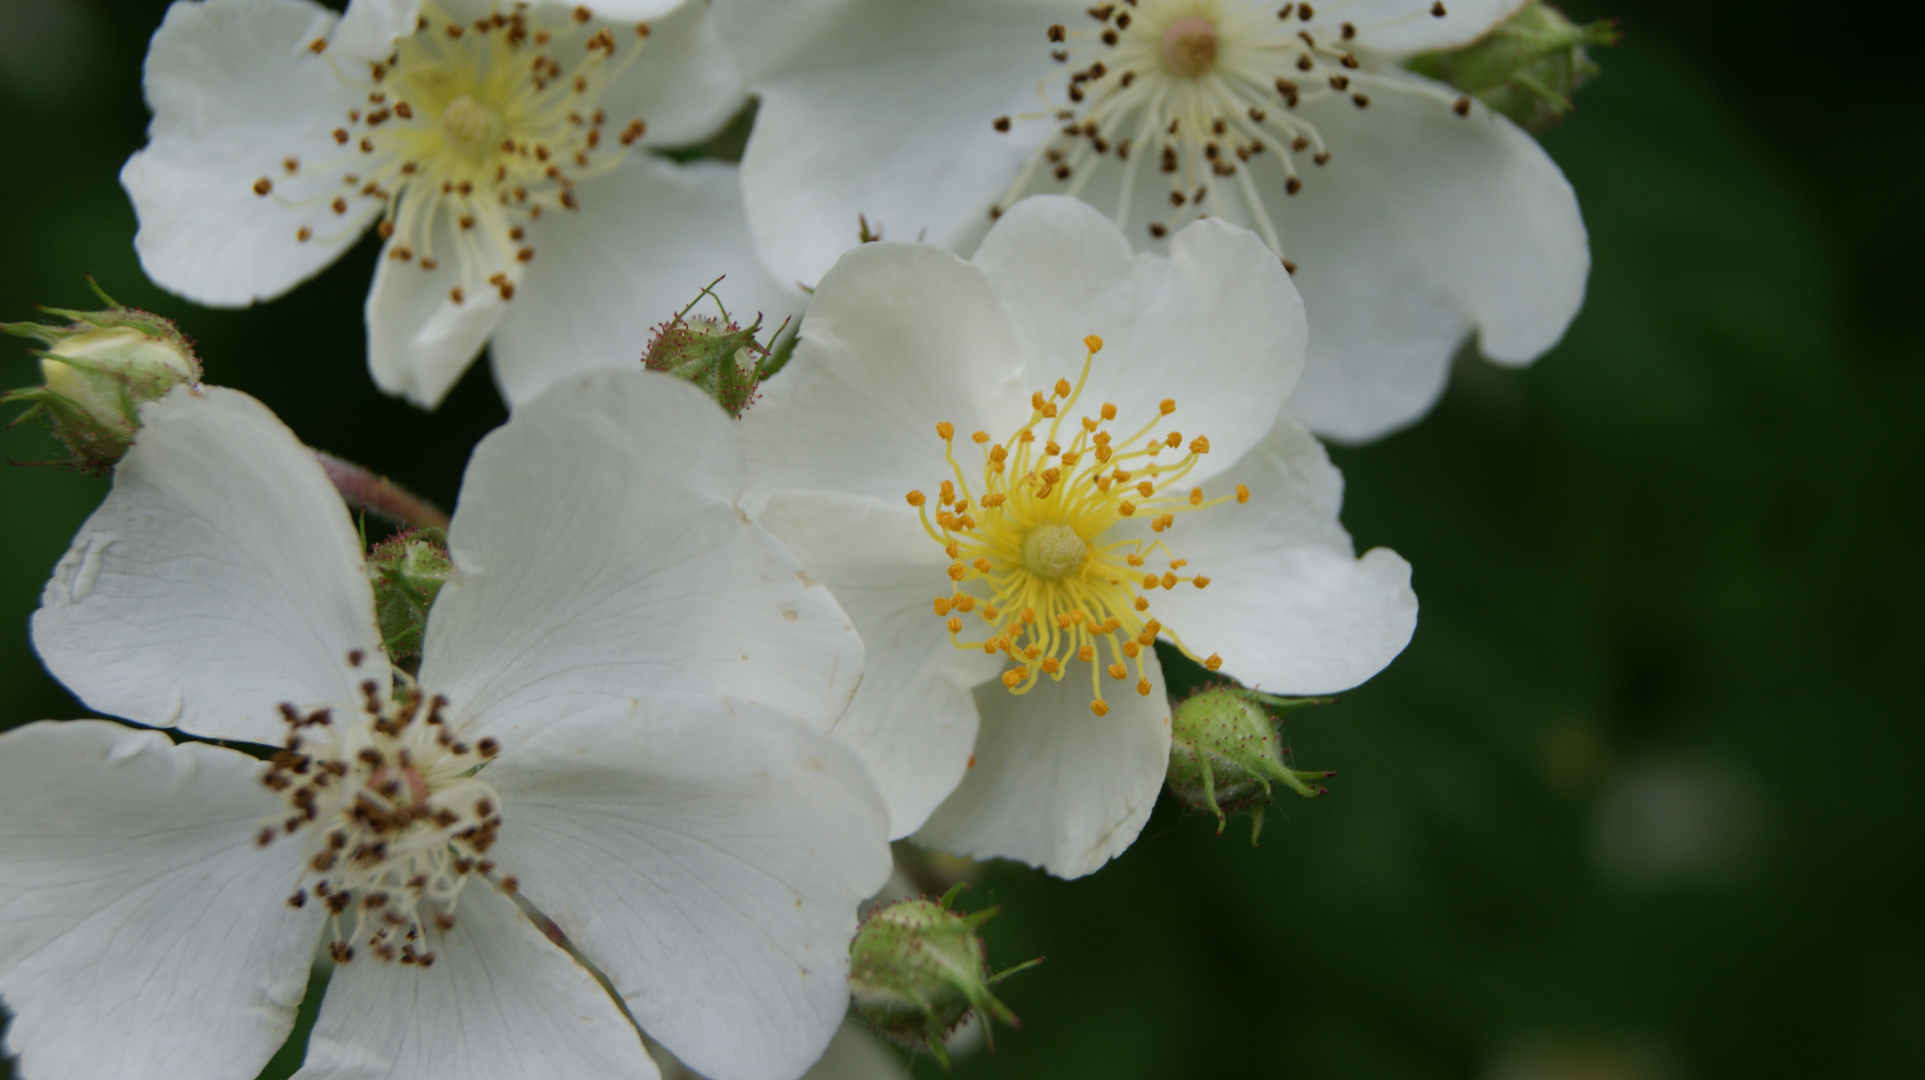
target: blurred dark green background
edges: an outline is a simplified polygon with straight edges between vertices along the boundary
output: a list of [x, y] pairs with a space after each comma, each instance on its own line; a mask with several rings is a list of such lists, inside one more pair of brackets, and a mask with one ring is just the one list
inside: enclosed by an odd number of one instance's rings
[[[1463, 363], [1443, 405], [1426, 423], [1375, 446], [1335, 451], [1351, 485], [1345, 520], [1362, 546], [1391, 545], [1413, 562], [1424, 613], [1414, 643], [1387, 673], [1330, 708], [1296, 714], [1291, 733], [1300, 765], [1339, 769], [1332, 797], [1275, 806], [1261, 848], [1162, 806], [1135, 848], [1095, 877], [1064, 884], [1016, 867], [993, 868], [964, 903], [1008, 905], [989, 933], [999, 964], [1047, 954], [1048, 964], [1005, 985], [1026, 1026], [955, 1069], [958, 1078], [1234, 1076], [1574, 1080], [1917, 1076], [1925, 1071], [1925, 785], [1920, 703], [1925, 367], [1922, 147], [1913, 83], [1919, 16], [1857, 9], [1831, 20], [1809, 5], [1701, 1], [1571, 5], [1576, 16], [1621, 15], [1626, 36], [1574, 119], [1545, 139], [1584, 203], [1596, 265], [1586, 309], [1560, 348], [1523, 373]], [[135, 224], [115, 174], [144, 136], [138, 62], [165, 5], [153, 0], [0, 0], [1, 208], [0, 319], [26, 319], [34, 302], [85, 307], [87, 270], [121, 300], [175, 317], [198, 342], [211, 379], [258, 395], [307, 439], [451, 503], [469, 446], [504, 415], [480, 369], [430, 416], [376, 394], [364, 369], [361, 304], [373, 263], [369, 246], [286, 299], [246, 312], [201, 311], [148, 285], [129, 247]], [[55, 468], [0, 468], [0, 726], [83, 711], [39, 669], [24, 635], [41, 583], [105, 485]], [[0, 438], [0, 455], [33, 461], [57, 451], [29, 424]], [[24, 349], [1, 361], [5, 386], [35, 379]]]

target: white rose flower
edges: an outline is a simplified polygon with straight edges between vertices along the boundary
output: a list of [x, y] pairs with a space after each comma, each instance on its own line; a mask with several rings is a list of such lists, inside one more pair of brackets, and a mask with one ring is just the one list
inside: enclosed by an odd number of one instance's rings
[[1399, 70], [1400, 57], [1470, 43], [1522, 5], [1516, 0], [1394, 0], [1300, 4], [1269, 0], [1146, 0], [1092, 5], [1078, 0], [715, 0], [716, 15], [762, 103], [741, 170], [750, 223], [763, 255], [782, 278], [813, 283], [855, 239], [859, 213], [893, 239], [924, 238], [967, 253], [997, 210], [1032, 192], [1077, 194], [1111, 215], [1138, 245], [1157, 251], [1184, 221], [1207, 214], [1251, 227], [1291, 266], [1311, 320], [1311, 346], [1291, 411], [1316, 432], [1349, 440], [1372, 438], [1421, 417], [1441, 394], [1451, 357], [1473, 331], [1485, 356], [1504, 364], [1525, 364], [1555, 344], [1580, 305], [1589, 263], [1587, 238], [1570, 185], [1528, 134], [1452, 89]]
[[[384, 660], [357, 533], [316, 460], [260, 403], [230, 389], [180, 390], [152, 406], [108, 496], [57, 569], [32, 626], [42, 660], [91, 707], [148, 726], [281, 749], [271, 760], [99, 721], [39, 723], [0, 737], [0, 993], [14, 1017], [6, 1039], [26, 1077], [125, 1075], [248, 1080], [287, 1037], [318, 944], [337, 960], [301, 1077], [400, 1076], [454, 1080], [654, 1076], [634, 1022], [719, 1080], [787, 1080], [818, 1058], [845, 1016], [847, 951], [858, 903], [889, 874], [883, 805], [855, 757], [824, 734], [860, 677], [860, 640], [831, 600], [775, 541], [736, 510], [742, 472], [730, 422], [695, 390], [665, 375], [605, 372], [570, 377], [478, 445], [448, 537], [456, 568], [431, 612], [418, 680]], [[619, 1002], [517, 910], [522, 902], [551, 919], [621, 997]]]
[[1083, 202], [1038, 196], [1009, 211], [969, 262], [932, 246], [879, 243], [852, 250], [819, 283], [794, 361], [742, 425], [760, 517], [837, 596], [868, 645], [866, 676], [835, 732], [862, 752], [891, 806], [892, 833], [962, 855], [1017, 857], [1063, 876], [1086, 874], [1129, 845], [1145, 822], [1164, 776], [1170, 745], [1169, 712], [1153, 643], [1160, 637], [1201, 662], [1275, 693], [1322, 693], [1354, 686], [1379, 670], [1408, 642], [1417, 613], [1405, 561], [1381, 548], [1358, 559], [1337, 520], [1342, 483], [1316, 442], [1280, 411], [1301, 363], [1305, 334], [1301, 308], [1286, 274], [1255, 235], [1217, 221], [1195, 222], [1172, 237], [1169, 256], [1134, 254], [1119, 229]]
[[437, 405], [492, 336], [495, 374], [505, 396], [516, 405], [568, 372], [633, 363], [646, 345], [650, 326], [686, 304], [699, 286], [726, 272], [732, 306], [779, 315], [800, 303], [759, 269], [742, 215], [734, 167], [713, 162], [678, 166], [647, 151], [706, 139], [745, 101], [740, 73], [718, 40], [704, 2], [609, 0], [592, 5], [471, 0], [355, 0], [342, 17], [309, 0], [178, 0], [155, 35], [145, 65], [145, 88], [154, 116], [148, 143], [121, 172], [140, 222], [135, 244], [146, 272], [160, 285], [203, 305], [240, 306], [280, 295], [330, 265], [373, 223], [386, 241], [366, 307], [371, 373], [382, 388], [426, 407]]

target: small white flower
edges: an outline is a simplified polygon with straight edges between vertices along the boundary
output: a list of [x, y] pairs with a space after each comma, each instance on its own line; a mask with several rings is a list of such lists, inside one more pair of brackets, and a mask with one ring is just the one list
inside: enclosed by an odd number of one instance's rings
[[761, 518], [837, 596], [868, 646], [867, 673], [836, 733], [862, 752], [891, 806], [892, 832], [959, 854], [1016, 857], [1068, 877], [1090, 872], [1130, 844], [1148, 816], [1168, 763], [1169, 713], [1153, 643], [1160, 637], [1206, 665], [1276, 693], [1320, 693], [1354, 686], [1384, 666], [1408, 642], [1417, 612], [1404, 560], [1380, 548], [1357, 560], [1337, 519], [1341, 482], [1316, 442], [1280, 411], [1302, 361], [1303, 312], [1282, 268], [1253, 234], [1215, 221], [1196, 222], [1173, 236], [1169, 256], [1133, 254], [1117, 226], [1077, 200], [1038, 196], [1009, 211], [969, 263], [930, 245], [870, 244], [848, 253], [819, 283], [794, 361], [743, 424]]
[[1453, 90], [1398, 70], [1401, 56], [1469, 43], [1509, 14], [1522, 0], [1447, 0], [1408, 0], [1284, 3], [1279, 0], [922, 0], [715, 0], [717, 18], [763, 103], [741, 168], [751, 227], [764, 256], [783, 278], [814, 282], [855, 239], [859, 212], [895, 239], [922, 237], [966, 253], [997, 210], [1032, 192], [1077, 194], [1111, 215], [1137, 244], [1157, 251], [1181, 223], [1205, 214], [1252, 227], [1294, 270], [1311, 322], [1311, 347], [1292, 411], [1315, 431], [1346, 439], [1371, 438], [1422, 416], [1442, 390], [1450, 358], [1473, 330], [1485, 355], [1503, 363], [1526, 363], [1556, 343], [1580, 304], [1589, 262], [1586, 236], [1570, 185], [1530, 136]]
[[[734, 507], [742, 476], [730, 422], [696, 390], [664, 375], [606, 372], [566, 379], [478, 446], [448, 538], [456, 566], [430, 616], [418, 680], [383, 659], [357, 533], [315, 459], [259, 402], [231, 390], [178, 391], [152, 406], [108, 496], [54, 574], [33, 625], [40, 657], [88, 706], [145, 725], [280, 749], [271, 762], [99, 721], [35, 724], [0, 738], [0, 990], [14, 1018], [6, 1037], [26, 1076], [142, 1075], [247, 1080], [288, 1035], [316, 945], [327, 942], [337, 961], [302, 1076], [377, 1075], [470, 1080], [654, 1075], [638, 1035], [621, 1011], [717, 1080], [787, 1080], [816, 1060], [842, 1020], [856, 903], [889, 872], [882, 803], [853, 755], [821, 733], [842, 710], [860, 673], [861, 647], [849, 622], [781, 547]], [[621, 995], [620, 1005], [517, 910], [517, 897], [551, 919]]]
[[367, 304], [370, 367], [379, 386], [427, 407], [438, 403], [492, 335], [496, 377], [510, 403], [519, 403], [567, 372], [635, 362], [654, 323], [681, 306], [699, 285], [726, 272], [733, 305], [773, 313], [793, 305], [792, 296], [756, 268], [732, 165], [677, 166], [647, 150], [705, 139], [745, 101], [739, 72], [719, 43], [704, 2], [611, 0], [586, 7], [544, 0], [355, 0], [342, 17], [309, 0], [178, 0], [155, 35], [146, 62], [145, 87], [154, 116], [148, 145], [121, 172], [141, 223], [135, 242], [146, 272], [160, 285], [205, 305], [239, 306], [280, 295], [335, 261], [374, 223], [386, 241]]

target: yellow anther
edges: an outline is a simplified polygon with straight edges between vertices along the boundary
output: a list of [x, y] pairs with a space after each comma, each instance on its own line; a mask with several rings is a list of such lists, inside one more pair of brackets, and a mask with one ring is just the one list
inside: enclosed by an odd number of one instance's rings
[[1109, 708], [1106, 703], [1099, 699], [1091, 701], [1090, 707], [1093, 714], [1099, 717], [1105, 716], [1109, 712]]
[[1041, 478], [1049, 485], [1053, 485], [1060, 482], [1062, 474], [1060, 469], [1053, 467], [1044, 470], [1041, 474]]
[[960, 633], [963, 624], [960, 618], [952, 616], [947, 620], [946, 625], [949, 632], [952, 635]]
[[948, 441], [952, 439], [954, 434], [954, 425], [946, 421], [936, 423], [936, 429], [938, 434], [944, 441]]
[[1097, 444], [1094, 453], [1099, 463], [1107, 463], [1114, 454], [1107, 442]]
[[1128, 517], [1133, 516], [1136, 507], [1128, 501], [1121, 501], [1118, 506], [1118, 514], [1122, 517]]
[[987, 443], [990, 439], [990, 435], [985, 431], [977, 430], [971, 437], [974, 442], [978, 444]]
[[1046, 402], [1042, 407], [1040, 411], [1045, 418], [1055, 418], [1058, 414], [1058, 407], [1052, 402]]
[[1040, 667], [1044, 674], [1055, 675], [1060, 669], [1060, 663], [1055, 657], [1051, 656], [1043, 659], [1040, 663]]
[[1154, 631], [1146, 630], [1139, 634], [1135, 640], [1141, 646], [1147, 648], [1153, 645], [1156, 635]]
[[1024, 624], [1030, 624], [1034, 623], [1036, 616], [1034, 609], [1026, 607], [1021, 613], [1019, 621]]
[[947, 480], [941, 481], [939, 504], [946, 506], [954, 502], [956, 497], [953, 483]]
[[1122, 649], [1126, 657], [1133, 659], [1140, 655], [1141, 647], [1136, 640], [1132, 639], [1124, 642]]
[[1052, 439], [1045, 442], [1045, 456], [1055, 456], [1061, 453], [1061, 447]]
[[998, 507], [1002, 505], [1006, 500], [1006, 494], [1001, 492], [984, 495], [981, 500], [982, 506], [986, 509]]
[[1085, 337], [1083, 340], [1086, 347], [1092, 353], [1100, 351], [1104, 345], [1103, 339], [1099, 335], [1092, 334]]
[[1187, 559], [1172, 559], [1169, 564], [1172, 569], [1180, 569], [1188, 564]]
[[947, 531], [953, 529], [956, 521], [955, 516], [945, 509], [936, 515], [936, 521], [939, 527]]
[[980, 557], [972, 563], [978, 571], [986, 574], [991, 570], [993, 563], [986, 557]]
[[1170, 513], [1165, 513], [1157, 519], [1159, 526], [1158, 531], [1170, 528], [1174, 522], [1174, 515]]
[[1176, 402], [1172, 399], [1164, 399], [1159, 406], [1160, 413], [1163, 415], [1168, 415], [1174, 412], [1176, 408]]
[[956, 530], [965, 532], [974, 530], [977, 526], [977, 521], [971, 516], [967, 514], [963, 514], [958, 517], [956, 521]]
[[1059, 629], [1067, 630], [1072, 624], [1072, 620], [1069, 614], [1057, 614], [1056, 619]]
[[1138, 596], [1136, 599], [1133, 606], [1139, 612], [1147, 610], [1150, 606], [1147, 598]]
[[1089, 432], [1095, 432], [1099, 422], [1090, 417], [1082, 417], [1081, 422], [1084, 429]]
[[1127, 676], [1127, 669], [1125, 665], [1121, 663], [1113, 663], [1106, 668], [1110, 676], [1115, 679], [1121, 680]]
[[961, 563], [951, 564], [947, 572], [950, 578], [955, 581], [960, 581], [966, 576], [967, 572], [966, 568]]
[[952, 540], [943, 547], [945, 552], [952, 560], [960, 558], [960, 545]]
[[1152, 685], [1147, 678], [1141, 678], [1136, 686], [1137, 692], [1143, 696], [1149, 696], [1152, 691]]
[[1100, 415], [1104, 421], [1114, 420], [1117, 414], [1117, 408], [1114, 404], [1108, 403], [1103, 403], [1100, 409]]
[[1182, 438], [1179, 432], [1171, 431], [1165, 435], [1165, 442], [1168, 447], [1172, 448], [1176, 448], [1180, 446], [1182, 442]]
[[1178, 580], [1178, 576], [1173, 572], [1166, 572], [1162, 578], [1162, 584], [1165, 589], [1173, 589]]
[[1049, 483], [1045, 482], [1036, 491], [1034, 497], [1039, 501], [1046, 499], [1051, 493], [1053, 489]]
[[1202, 589], [1208, 586], [1211, 580], [1209, 577], [1201, 575], [1194, 577], [1192, 582], [1197, 589]]
[[1106, 619], [1102, 625], [1101, 632], [1107, 634], [1115, 632], [1120, 626], [1120, 620], [1112, 616]]
[[1018, 673], [1016, 669], [1012, 669], [1003, 673], [1001, 680], [1003, 684], [1006, 688], [1012, 689], [1022, 681], [1022, 677]]
[[1126, 562], [1132, 567], [1141, 567], [1145, 562], [1144, 557], [1136, 553], [1130, 553], [1126, 555]]
[[1154, 484], [1148, 481], [1143, 481], [1136, 486], [1139, 493], [1146, 498], [1153, 496], [1155, 492]]
[[951, 603], [948, 597], [939, 597], [934, 598], [933, 605], [934, 614], [938, 616], [946, 616], [949, 612], [951, 608]]
[[1141, 585], [1146, 589], [1155, 589], [1159, 584], [1160, 580], [1159, 576], [1153, 573], [1145, 574]]
[[954, 609], [966, 613], [970, 612], [975, 607], [975, 598], [967, 594], [962, 594], [955, 597], [953, 603]]
[[999, 611], [993, 604], [985, 603], [981, 612], [982, 616], [985, 620], [991, 620], [996, 619], [999, 615]]
[[1090, 645], [1086, 644], [1079, 647], [1077, 651], [1077, 660], [1084, 662], [1092, 662], [1094, 658], [1094, 648]]
[[1203, 662], [1206, 669], [1214, 672], [1221, 669], [1223, 662], [1220, 656], [1216, 654], [1213, 654]]
[[1073, 451], [1062, 453], [1061, 460], [1064, 467], [1073, 467], [1080, 459], [1080, 455]]
[[1190, 447], [1191, 452], [1198, 454], [1204, 454], [1209, 452], [1210, 446], [1208, 439], [1204, 436], [1199, 436], [1191, 442]]
[[922, 492], [918, 491], [912, 491], [906, 494], [906, 502], [913, 507], [922, 507], [926, 502], [926, 498]]
[[1044, 396], [1040, 391], [1032, 392], [1031, 404], [1034, 410], [1041, 411], [1046, 403]]
[[1114, 471], [1113, 476], [1115, 481], [1121, 483], [1126, 483], [1133, 477], [1132, 473], [1119, 467]]
[[1041, 647], [1033, 644], [1025, 647], [1022, 651], [1025, 658], [1035, 658], [1041, 651]]
[[1008, 450], [1003, 446], [999, 444], [991, 448], [988, 456], [992, 462], [1001, 463], [1007, 458]]
[[1059, 378], [1054, 387], [1055, 397], [1064, 398], [1068, 397], [1072, 389], [1072, 385], [1067, 379]]
[[[1153, 636], [1161, 631], [1162, 627], [1158, 620], [1153, 618], [1146, 621], [1144, 628], [1145, 632]], [[1147, 646], [1153, 642], [1146, 640], [1142, 643]]]
[[1026, 444], [1033, 442], [1036, 436], [1033, 431], [1025, 430], [1020, 433], [1018, 440], [1020, 442]]
[[1193, 488], [1188, 499], [1192, 505], [1199, 505], [1203, 502], [1204, 496], [1200, 487]]
[[1250, 497], [1250, 492], [1247, 486], [1243, 484], [1238, 484], [1236, 488], [1236, 501], [1240, 504], [1247, 503]]

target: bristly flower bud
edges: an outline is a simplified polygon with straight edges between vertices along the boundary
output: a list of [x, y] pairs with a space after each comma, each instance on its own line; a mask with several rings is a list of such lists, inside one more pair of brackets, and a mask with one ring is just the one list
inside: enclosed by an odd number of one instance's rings
[[[779, 370], [793, 346], [793, 335], [786, 339], [780, 351], [774, 345], [788, 324], [786, 319], [765, 344], [756, 339], [763, 325], [760, 313], [746, 329], [735, 322], [713, 291], [720, 278], [701, 289], [696, 298], [668, 321], [659, 326], [642, 360], [648, 370], [665, 372], [690, 381], [714, 398], [730, 415], [739, 418], [751, 404], [761, 381]], [[720, 313], [719, 317], [688, 314], [704, 295], [711, 299]]]
[[198, 384], [202, 368], [189, 343], [169, 319], [117, 304], [89, 278], [89, 283], [109, 309], [92, 312], [42, 308], [47, 313], [69, 320], [66, 324], [17, 323], [0, 325], [0, 331], [39, 341], [45, 348], [33, 350], [41, 364], [43, 385], [12, 391], [0, 397], [0, 402], [24, 402], [30, 405], [13, 423], [40, 414], [71, 453], [69, 464], [83, 471], [100, 473], [123, 457], [139, 427], [139, 405], [159, 399], [178, 384]]
[[1549, 3], [1530, 2], [1480, 40], [1455, 51], [1422, 55], [1411, 59], [1406, 66], [1417, 73], [1450, 83], [1533, 133], [1546, 130], [1574, 110], [1571, 94], [1600, 72], [1587, 55], [1587, 47], [1613, 46], [1621, 37], [1613, 19], [1578, 25]]
[[402, 531], [376, 545], [365, 562], [374, 594], [377, 620], [385, 651], [397, 662], [419, 654], [429, 610], [453, 569], [444, 534], [438, 527]]
[[985, 1034], [991, 1018], [1019, 1027], [1017, 1017], [989, 991], [991, 986], [1042, 961], [1038, 958], [992, 975], [987, 970], [984, 945], [975, 930], [1001, 909], [990, 908], [967, 915], [949, 909], [962, 884], [956, 885], [938, 900], [925, 897], [905, 900], [877, 909], [862, 923], [851, 946], [849, 979], [854, 1009], [875, 1031], [911, 1046], [924, 1045], [947, 1068], [948, 1062], [943, 1039], [972, 1012], [981, 1014]]
[[1253, 813], [1252, 844], [1258, 842], [1265, 807], [1271, 799], [1274, 782], [1308, 798], [1327, 793], [1327, 789], [1311, 782], [1334, 776], [1334, 772], [1297, 771], [1289, 767], [1281, 729], [1283, 714], [1301, 707], [1328, 703], [1329, 699], [1280, 697], [1232, 685], [1222, 685], [1199, 691], [1172, 709], [1172, 747], [1166, 780], [1172, 793], [1195, 811], [1215, 814], [1221, 836], [1229, 813], [1249, 809]]

